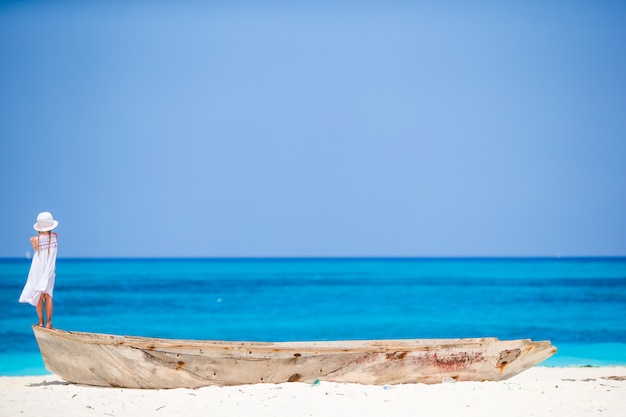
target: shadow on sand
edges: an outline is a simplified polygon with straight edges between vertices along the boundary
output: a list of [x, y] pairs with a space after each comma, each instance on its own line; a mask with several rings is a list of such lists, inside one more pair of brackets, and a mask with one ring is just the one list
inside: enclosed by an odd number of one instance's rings
[[43, 380], [42, 382], [38, 383], [33, 383], [26, 385], [29, 387], [39, 387], [58, 386], [69, 385], [69, 383], [64, 381], [49, 381]]

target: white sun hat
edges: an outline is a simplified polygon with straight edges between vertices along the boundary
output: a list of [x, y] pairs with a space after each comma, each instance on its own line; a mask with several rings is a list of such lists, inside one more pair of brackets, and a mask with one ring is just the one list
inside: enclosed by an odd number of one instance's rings
[[37, 217], [37, 222], [33, 225], [34, 229], [41, 232], [50, 231], [58, 226], [58, 221], [54, 220], [52, 214], [49, 212], [40, 212]]

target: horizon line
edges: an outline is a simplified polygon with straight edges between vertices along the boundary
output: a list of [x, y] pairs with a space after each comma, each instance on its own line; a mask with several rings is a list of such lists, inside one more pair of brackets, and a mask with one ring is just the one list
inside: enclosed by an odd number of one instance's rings
[[[57, 260], [447, 260], [486, 260], [490, 259], [497, 260], [534, 259], [538, 260], [579, 259], [625, 259], [626, 255], [432, 255], [428, 256], [410, 255], [386, 256], [357, 256], [354, 255], [350, 256], [188, 256], [83, 256], [69, 256], [57, 257]], [[30, 261], [32, 257], [0, 257], [0, 260], [26, 260]]]

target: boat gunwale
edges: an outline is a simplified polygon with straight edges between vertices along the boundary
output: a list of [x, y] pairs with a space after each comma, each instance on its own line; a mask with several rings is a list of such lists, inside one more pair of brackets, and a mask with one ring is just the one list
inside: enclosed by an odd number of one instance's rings
[[363, 340], [298, 341], [269, 342], [263, 341], [236, 341], [171, 339], [137, 336], [131, 336], [52, 329], [47, 329], [33, 325], [34, 331], [50, 332], [57, 337], [88, 344], [125, 346], [150, 350], [171, 349], [239, 350], [247, 349], [259, 352], [269, 352], [297, 350], [301, 352], [323, 352], [327, 353], [338, 352], [343, 353], [358, 350], [362, 352], [417, 351], [428, 351], [437, 350], [448, 346], [456, 349], [461, 345], [469, 348], [482, 346], [488, 343], [517, 344], [527, 344], [552, 346], [550, 341], [533, 341], [529, 339], [500, 340], [495, 337], [473, 338], [435, 339], [387, 339]]

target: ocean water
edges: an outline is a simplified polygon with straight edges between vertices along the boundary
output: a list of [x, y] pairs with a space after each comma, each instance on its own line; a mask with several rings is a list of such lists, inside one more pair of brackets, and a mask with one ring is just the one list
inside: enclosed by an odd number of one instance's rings
[[[536, 340], [551, 340], [560, 351], [544, 365], [626, 365], [626, 258], [500, 259], [331, 258], [327, 259], [58, 259], [53, 323], [55, 327], [67, 330], [174, 338], [264, 341], [422, 338], [497, 337], [501, 339], [529, 338]], [[46, 373], [30, 326], [37, 321], [34, 307], [17, 302], [31, 263], [27, 260], [2, 259], [0, 265], [0, 375], [33, 375]]]

